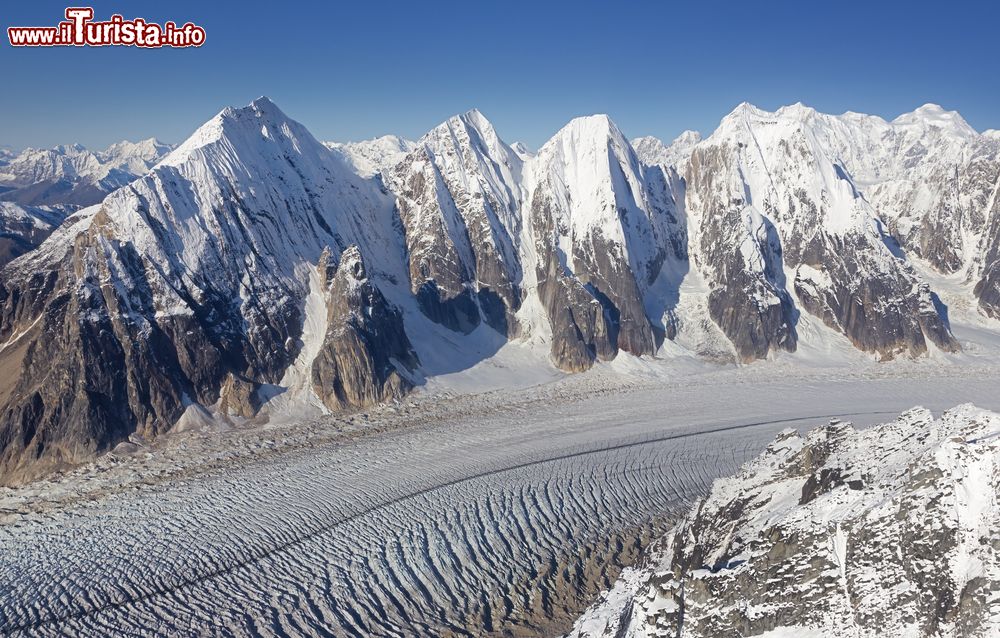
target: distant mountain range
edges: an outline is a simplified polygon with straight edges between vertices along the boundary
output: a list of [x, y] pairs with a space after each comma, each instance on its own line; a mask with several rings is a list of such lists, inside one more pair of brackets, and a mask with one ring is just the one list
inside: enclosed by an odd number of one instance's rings
[[148, 138], [138, 143], [125, 141], [117, 143], [100, 152], [91, 152], [80, 145], [60, 146], [50, 149], [27, 149], [19, 153], [0, 148], [0, 266], [39, 245], [66, 216], [82, 207], [98, 203], [112, 191], [130, 182], [147, 171], [173, 147]]
[[[78, 148], [26, 152], [0, 165], [0, 182], [12, 185], [3, 197], [22, 200], [5, 218], [55, 229], [45, 242], [7, 265], [0, 276], [0, 395], [0, 477], [12, 482], [91, 457], [134, 434], [150, 438], [206, 411], [219, 418], [247, 419], [291, 403], [322, 412], [366, 406], [400, 397], [427, 377], [469, 367], [512, 339], [546, 349], [554, 366], [576, 372], [619, 356], [690, 356], [745, 363], [803, 349], [854, 348], [880, 360], [960, 351], [932, 279], [947, 276], [982, 322], [1000, 319], [1000, 134], [972, 130], [959, 115], [929, 104], [891, 122], [860, 114], [825, 115], [798, 104], [769, 113], [743, 103], [707, 139], [689, 131], [668, 146], [650, 137], [631, 141], [603, 114], [573, 120], [536, 152], [506, 143], [478, 110], [453, 117], [414, 142], [391, 136], [354, 144], [321, 143], [264, 97], [241, 109], [227, 108], [172, 151], [153, 140], [92, 155]], [[56, 200], [31, 197], [65, 181], [77, 195], [111, 191], [60, 224], [39, 206]]]

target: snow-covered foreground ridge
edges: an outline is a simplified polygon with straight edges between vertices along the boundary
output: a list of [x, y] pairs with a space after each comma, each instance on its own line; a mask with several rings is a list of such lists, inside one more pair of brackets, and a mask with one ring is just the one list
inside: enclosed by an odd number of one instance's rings
[[710, 636], [720, 638], [752, 635], [873, 637], [878, 636], [997, 636], [1000, 623], [1000, 415], [967, 404], [948, 411], [936, 420], [927, 409], [913, 408], [894, 421], [859, 431], [839, 420], [801, 436], [793, 430], [783, 431], [765, 451], [734, 476], [715, 481], [708, 497], [698, 502], [642, 570], [632, 571], [576, 624], [573, 636]]
[[[637, 150], [606, 115], [573, 119], [535, 154], [508, 145], [478, 110], [451, 118], [414, 143], [390, 137], [359, 144], [325, 146], [264, 97], [243, 108], [226, 108], [142, 176], [68, 219], [43, 245], [10, 263], [0, 275], [0, 414], [0, 481], [20, 480], [100, 453], [133, 435], [144, 439], [211, 418], [236, 423], [281, 413], [330, 412], [394, 400], [432, 377], [464, 370], [492, 357], [507, 341], [541, 352], [561, 371], [581, 371], [619, 356], [708, 358], [738, 363], [787, 355], [855, 360], [932, 355], [961, 363], [963, 346], [977, 354], [980, 345], [956, 335], [955, 326], [969, 324], [986, 340], [997, 325], [1000, 271], [997, 135], [972, 131], [957, 115], [926, 107], [890, 123], [858, 115], [824, 116], [799, 105], [769, 113], [741, 104], [708, 139], [686, 133], [659, 159], [650, 156], [667, 148], [645, 139]], [[961, 310], [951, 311], [923, 277], [944, 275]], [[926, 234], [919, 229], [936, 223], [955, 231]], [[958, 259], [934, 259], [952, 250]]]

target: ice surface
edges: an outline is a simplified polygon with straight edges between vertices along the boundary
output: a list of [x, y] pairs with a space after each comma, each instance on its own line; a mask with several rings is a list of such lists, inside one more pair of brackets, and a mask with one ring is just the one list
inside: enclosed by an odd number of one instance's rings
[[162, 631], [216, 635], [405, 635], [517, 630], [554, 636], [569, 629], [577, 614], [614, 581], [717, 476], [731, 474], [787, 427], [810, 428], [838, 415], [861, 424], [884, 421], [917, 402], [938, 411], [964, 400], [999, 408], [993, 370], [911, 364], [855, 367], [854, 372], [775, 366], [683, 369], [683, 373], [598, 367], [590, 373], [519, 389], [449, 396], [447, 388], [371, 412], [266, 428], [170, 435], [132, 454], [111, 454], [93, 466], [25, 488], [0, 492], [0, 583], [0, 631], [22, 635], [89, 635], [110, 631], [141, 633], [154, 624]]

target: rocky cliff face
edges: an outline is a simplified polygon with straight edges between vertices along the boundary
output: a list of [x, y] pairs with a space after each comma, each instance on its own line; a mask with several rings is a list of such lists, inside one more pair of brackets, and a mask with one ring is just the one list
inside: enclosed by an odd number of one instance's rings
[[[799, 105], [768, 113], [743, 104], [706, 140], [687, 132], [668, 147], [646, 137], [631, 145], [606, 115], [574, 119], [535, 154], [508, 146], [477, 110], [451, 118], [414, 143], [391, 137], [329, 149], [263, 98], [244, 109], [225, 109], [161, 162], [157, 143], [114, 147], [92, 161], [82, 149], [62, 149], [54, 165], [40, 155], [37, 170], [81, 171], [91, 161], [131, 171], [156, 161], [154, 169], [66, 220], [39, 248], [12, 261], [0, 276], [0, 475], [16, 478], [88, 458], [135, 432], [151, 437], [172, 427], [186, 410], [210, 409], [231, 417], [252, 417], [264, 408], [263, 387], [328, 411], [396, 398], [423, 374], [411, 350], [438, 345], [484, 353], [479, 344], [517, 338], [547, 348], [554, 365], [579, 372], [618, 355], [657, 356], [667, 338], [692, 351], [746, 362], [794, 351], [822, 324], [862, 350], [882, 358], [956, 349], [943, 305], [911, 263], [910, 254], [957, 254], [985, 313], [998, 314], [997, 184], [990, 136], [971, 133], [953, 116], [926, 109], [891, 123], [863, 115], [826, 116]], [[870, 186], [890, 203], [910, 168], [940, 195], [957, 182], [961, 245], [949, 239], [939, 249], [921, 239], [910, 210], [882, 215], [865, 194]], [[17, 208], [20, 232], [49, 232], [41, 212]], [[938, 166], [958, 167], [959, 182], [932, 181], [929, 171]], [[349, 246], [364, 278], [337, 271]], [[901, 202], [945, 201], [921, 195], [915, 178]], [[924, 212], [945, 223], [943, 208], [927, 204]]]
[[686, 260], [686, 235], [672, 195], [677, 181], [671, 179], [671, 173], [644, 167], [620, 131], [605, 115], [575, 119], [539, 150], [530, 167], [528, 202], [538, 290], [552, 330], [552, 352], [554, 363], [568, 370], [587, 369], [595, 359], [610, 359], [621, 349], [636, 355], [653, 354], [673, 326], [662, 324], [667, 309], [651, 290], [660, 278], [667, 260]]
[[450, 119], [423, 137], [416, 146], [388, 175], [388, 186], [396, 195], [406, 238], [411, 288], [425, 314], [433, 320], [459, 332], [469, 333], [483, 321], [502, 334], [514, 337], [518, 332], [515, 314], [521, 303], [521, 268], [518, 245], [521, 230], [520, 189], [521, 159], [498, 137], [491, 124], [477, 110]]
[[926, 261], [937, 270], [947, 274], [959, 272], [968, 267], [983, 231], [988, 200], [1000, 170], [1000, 148], [995, 137], [977, 134], [957, 112], [944, 111], [939, 105], [927, 104], [888, 123], [878, 117], [855, 114], [836, 116], [814, 114], [824, 145], [841, 160], [845, 168], [861, 186], [867, 198], [885, 221], [893, 235], [908, 252]]
[[987, 204], [987, 217], [986, 228], [982, 235], [977, 260], [973, 265], [971, 272], [975, 284], [974, 293], [978, 299], [980, 308], [987, 314], [995, 319], [1000, 319], [1000, 175], [998, 175], [996, 183]]
[[357, 246], [351, 246], [340, 255], [338, 265], [331, 251], [325, 250], [320, 259], [321, 280], [325, 291], [328, 312], [326, 333], [321, 347], [311, 367], [311, 381], [316, 394], [331, 411], [350, 407], [365, 407], [401, 397], [412, 388], [411, 375], [420, 364], [405, 333], [401, 312], [390, 304], [369, 277], [365, 263]]
[[1000, 416], [963, 405], [934, 420], [929, 411], [918, 408], [903, 414], [897, 421], [859, 432], [842, 422], [819, 428], [802, 437], [788, 430], [737, 476], [716, 481], [708, 497], [697, 504], [666, 542], [624, 609], [602, 609], [609, 632], [619, 636], [675, 636], [720, 638], [757, 635], [876, 636], [994, 636], [1000, 629], [1000, 542], [997, 537], [1000, 445]]
[[759, 358], [776, 349], [795, 350], [795, 325], [798, 306], [822, 320], [827, 326], [846, 335], [855, 346], [888, 359], [901, 353], [924, 354], [928, 342], [950, 352], [958, 347], [937, 307], [932, 293], [922, 283], [846, 169], [823, 144], [822, 119], [810, 108], [798, 105], [769, 113], [745, 104], [724, 119], [716, 133], [695, 148], [686, 167], [688, 213], [697, 220], [701, 252], [699, 264], [712, 285], [709, 305], [713, 318], [734, 343], [742, 359]]

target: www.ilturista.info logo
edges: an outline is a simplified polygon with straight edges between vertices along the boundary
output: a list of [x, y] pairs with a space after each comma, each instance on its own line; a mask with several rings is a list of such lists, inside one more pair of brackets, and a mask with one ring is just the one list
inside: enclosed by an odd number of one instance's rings
[[65, 10], [66, 20], [53, 27], [7, 27], [10, 45], [18, 47], [77, 46], [135, 46], [147, 48], [174, 47], [197, 47], [203, 45], [206, 38], [205, 29], [189, 22], [180, 27], [170, 20], [162, 25], [139, 18], [128, 20], [115, 13], [108, 21], [93, 21], [94, 11], [89, 7], [70, 7]]

